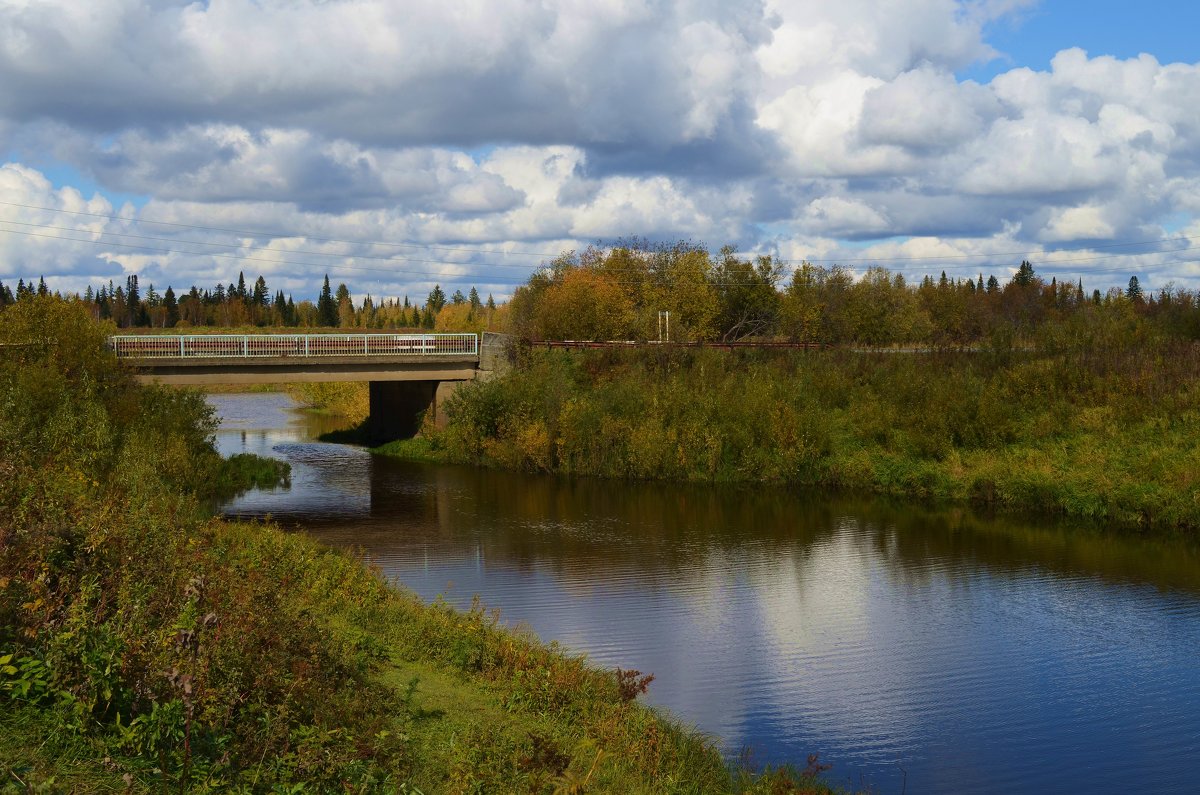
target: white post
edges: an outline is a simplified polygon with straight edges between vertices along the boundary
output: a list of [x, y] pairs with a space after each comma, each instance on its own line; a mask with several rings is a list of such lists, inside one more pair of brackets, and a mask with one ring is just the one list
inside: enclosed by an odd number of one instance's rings
[[179, 353], [182, 359], [185, 355], [185, 343], [184, 345], [185, 336], [181, 335], [179, 339]]

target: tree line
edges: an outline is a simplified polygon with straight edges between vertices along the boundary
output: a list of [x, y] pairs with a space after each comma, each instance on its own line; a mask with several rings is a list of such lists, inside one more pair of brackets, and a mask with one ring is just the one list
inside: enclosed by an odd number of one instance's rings
[[[504, 330], [530, 340], [642, 340], [659, 338], [662, 312], [668, 316], [671, 341], [786, 340], [830, 345], [964, 347], [1000, 334], [1025, 339], [1049, 322], [1079, 315], [1131, 312], [1152, 320], [1173, 335], [1200, 340], [1200, 294], [1170, 285], [1148, 292], [1133, 275], [1125, 289], [1086, 290], [1082, 282], [1046, 280], [1025, 260], [1011, 276], [931, 277], [910, 283], [903, 274], [874, 266], [859, 274], [841, 265], [824, 266], [803, 262], [787, 278], [784, 263], [770, 256], [740, 257], [728, 246], [715, 255], [693, 243], [651, 244], [636, 240], [610, 247], [567, 252], [540, 267], [506, 304], [498, 305], [490, 294], [484, 301], [475, 287], [449, 295], [437, 284], [422, 301], [364, 296], [357, 303], [344, 282], [333, 289], [327, 275], [315, 300], [296, 301], [281, 290], [271, 291], [261, 274], [250, 284], [240, 272], [236, 282], [177, 295], [170, 286], [160, 295], [151, 283], [143, 293], [137, 275], [72, 297], [87, 304], [96, 319], [110, 319], [122, 328], [246, 327], [250, 326], [468, 331]], [[0, 281], [0, 308], [28, 296], [49, 293], [43, 278], [36, 283], [19, 280], [14, 291]]]
[[1050, 321], [1081, 313], [1131, 311], [1156, 320], [1175, 335], [1200, 339], [1200, 294], [1169, 285], [1153, 293], [1143, 290], [1136, 275], [1130, 278], [1126, 289], [1086, 290], [1083, 283], [1043, 279], [1027, 260], [1005, 281], [980, 273], [969, 278], [931, 277], [910, 284], [903, 274], [872, 266], [860, 275], [841, 265], [826, 267], [804, 262], [785, 280], [784, 264], [771, 256], [740, 257], [728, 246], [715, 255], [689, 242], [657, 246], [637, 241], [604, 249], [594, 247], [565, 254], [546, 264], [516, 291], [509, 305], [512, 331], [533, 340], [633, 340], [658, 339], [660, 312], [669, 312], [671, 341], [729, 341], [760, 339], [869, 346], [916, 345], [947, 348], [973, 345], [997, 333], [1026, 336]]
[[[408, 297], [377, 300], [368, 294], [356, 303], [344, 282], [332, 290], [328, 274], [315, 301], [296, 301], [281, 290], [272, 292], [261, 274], [250, 286], [242, 272], [236, 281], [203, 290], [193, 285], [188, 292], [178, 296], [170, 285], [161, 295], [151, 283], [143, 292], [136, 274], [127, 276], [124, 285], [111, 282], [94, 290], [90, 284], [82, 295], [60, 296], [84, 302], [96, 320], [111, 320], [120, 328], [258, 327], [316, 327], [386, 329], [485, 330], [500, 322], [502, 314], [490, 293], [485, 302], [473, 286], [465, 296], [460, 289], [448, 297], [440, 285], [435, 285], [423, 303], [411, 302]], [[31, 296], [51, 294], [43, 277], [36, 284], [19, 279], [15, 290], [0, 282], [0, 308]]]

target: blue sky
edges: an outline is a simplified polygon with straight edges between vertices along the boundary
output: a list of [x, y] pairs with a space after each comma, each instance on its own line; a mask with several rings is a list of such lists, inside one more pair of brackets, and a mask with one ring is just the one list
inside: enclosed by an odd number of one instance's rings
[[988, 25], [985, 36], [991, 45], [1008, 56], [964, 72], [964, 76], [984, 81], [1000, 72], [1022, 66], [1044, 71], [1057, 51], [1070, 47], [1080, 47], [1092, 55], [1109, 55], [1127, 59], [1147, 52], [1163, 63], [1178, 62], [1195, 63], [1200, 57], [1200, 3], [1181, 0], [1044, 0], [1037, 7]]

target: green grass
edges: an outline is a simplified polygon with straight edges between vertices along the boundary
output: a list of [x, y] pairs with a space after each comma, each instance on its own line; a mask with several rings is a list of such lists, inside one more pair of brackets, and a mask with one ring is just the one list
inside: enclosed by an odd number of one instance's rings
[[435, 442], [427, 436], [418, 436], [410, 439], [392, 441], [376, 447], [371, 448], [371, 452], [417, 462], [437, 463], [446, 461], [446, 457], [442, 450], [437, 447]]
[[52, 716], [40, 709], [5, 703], [5, 709], [0, 710], [0, 793], [98, 793], [138, 792], [147, 790], [142, 778], [131, 778], [129, 786], [116, 766], [104, 763], [102, 750], [82, 739], [62, 731]]

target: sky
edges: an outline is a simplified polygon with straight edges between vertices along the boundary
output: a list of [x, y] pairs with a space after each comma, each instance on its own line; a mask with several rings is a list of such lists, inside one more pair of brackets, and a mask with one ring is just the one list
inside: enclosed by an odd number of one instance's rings
[[1200, 6], [1173, 0], [838, 0], [561, 0], [551, 3], [516, 0], [206, 0], [0, 0], [0, 282], [44, 277], [52, 289], [78, 291], [137, 273], [143, 286], [203, 287], [258, 276], [299, 300], [314, 297], [326, 272], [360, 296], [423, 298], [434, 284], [505, 297], [540, 264], [564, 252], [635, 237], [664, 242], [680, 240], [824, 265], [885, 266], [909, 277], [1007, 275], [1025, 258], [1046, 278], [1082, 279], [1087, 290], [1122, 286], [1135, 274], [1143, 286], [1200, 289]]

